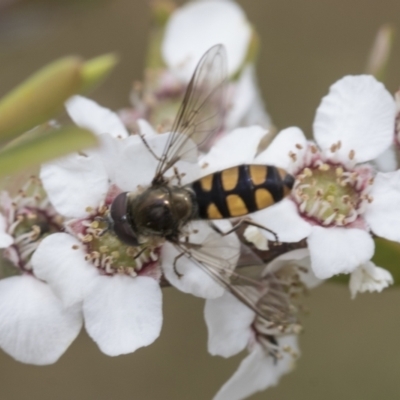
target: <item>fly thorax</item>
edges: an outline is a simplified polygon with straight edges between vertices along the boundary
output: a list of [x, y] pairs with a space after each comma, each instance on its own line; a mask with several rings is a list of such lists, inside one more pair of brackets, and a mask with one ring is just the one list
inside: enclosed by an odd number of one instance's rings
[[190, 189], [177, 187], [173, 187], [171, 191], [171, 212], [173, 215], [175, 220], [179, 221], [179, 225], [180, 227], [187, 223], [191, 219], [196, 215], [195, 203], [194, 198], [194, 193]]
[[190, 194], [187, 190], [176, 187], [171, 187], [164, 185], [152, 186], [133, 200], [130, 205], [129, 210], [132, 220], [136, 227], [138, 235], [150, 236], [152, 235], [164, 237], [178, 235], [180, 227], [187, 222], [191, 215], [192, 205]]
[[137, 234], [143, 236], [164, 236], [170, 233], [173, 226], [173, 220], [170, 207], [170, 194], [168, 188], [164, 186], [152, 186], [134, 199], [129, 206], [129, 214], [136, 227]]

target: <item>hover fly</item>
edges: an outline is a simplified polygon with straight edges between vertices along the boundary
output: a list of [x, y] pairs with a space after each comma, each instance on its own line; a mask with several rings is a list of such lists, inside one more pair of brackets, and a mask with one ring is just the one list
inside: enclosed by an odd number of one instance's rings
[[[132, 246], [138, 246], [148, 239], [154, 237], [165, 239], [175, 245], [179, 252], [193, 261], [225, 288], [258, 313], [261, 313], [256, 304], [240, 290], [240, 286], [231, 284], [230, 280], [234, 273], [224, 271], [224, 261], [207, 256], [201, 247], [182, 240], [182, 230], [190, 221], [197, 220], [224, 219], [241, 217], [274, 204], [290, 193], [293, 183], [293, 178], [283, 170], [273, 166], [259, 165], [241, 165], [211, 174], [187, 185], [172, 185], [170, 179], [165, 177], [166, 172], [174, 169], [175, 164], [181, 160], [186, 160], [193, 146], [200, 146], [209, 141], [221, 130], [225, 113], [226, 65], [226, 52], [223, 45], [216, 45], [207, 51], [200, 60], [189, 83], [166, 144], [161, 156], [150, 186], [143, 193], [126, 192], [119, 194], [114, 200], [110, 208], [113, 230], [121, 241]], [[245, 285], [258, 284], [247, 279]], [[219, 231], [220, 235], [228, 234]], [[251, 223], [248, 219], [243, 221]]]

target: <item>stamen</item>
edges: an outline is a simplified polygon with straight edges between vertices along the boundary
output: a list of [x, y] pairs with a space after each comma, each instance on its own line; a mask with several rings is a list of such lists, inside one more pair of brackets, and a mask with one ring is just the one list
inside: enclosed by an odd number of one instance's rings
[[327, 218], [322, 222], [323, 225], [327, 225], [331, 224], [333, 220], [334, 220], [336, 216], [338, 211], [337, 210], [334, 212]]

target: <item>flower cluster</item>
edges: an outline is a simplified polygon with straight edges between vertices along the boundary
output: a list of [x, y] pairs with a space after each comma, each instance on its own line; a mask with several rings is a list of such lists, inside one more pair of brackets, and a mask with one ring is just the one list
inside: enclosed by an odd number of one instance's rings
[[[238, 127], [257, 125], [267, 129], [271, 128], [272, 123], [263, 103], [257, 84], [254, 61], [257, 51], [257, 38], [254, 30], [243, 11], [234, 1], [195, 1], [187, 3], [172, 14], [163, 29], [164, 33], [160, 47], [160, 56], [165, 66], [152, 64], [145, 70], [145, 82], [135, 84], [130, 97], [132, 106], [121, 111], [120, 115], [125, 124], [133, 130], [137, 130], [137, 119], [143, 118], [162, 131], [168, 130], [171, 126], [181, 101], [183, 94], [197, 64], [204, 53], [215, 44], [223, 44], [226, 48], [228, 59], [227, 71], [229, 79], [228, 92], [229, 101], [225, 111], [225, 119], [220, 136]], [[206, 23], [207, 29], [203, 29]]]
[[288, 170], [296, 179], [292, 196], [274, 207], [256, 213], [253, 217], [256, 221], [265, 223], [278, 234], [281, 241], [290, 242], [307, 239], [313, 272], [322, 280], [341, 273], [350, 273], [369, 262], [374, 253], [374, 243], [370, 233], [392, 240], [400, 241], [396, 223], [400, 216], [397, 206], [400, 194], [400, 172], [377, 172], [369, 162], [375, 159], [388, 149], [392, 141], [395, 116], [395, 101], [388, 91], [371, 76], [347, 76], [333, 85], [328, 95], [324, 97], [317, 111], [314, 123], [314, 141], [308, 141], [300, 129], [292, 127], [281, 131], [268, 148], [257, 157], [255, 162], [278, 165]]
[[[350, 274], [349, 285], [352, 298], [362, 291], [381, 291], [394, 282], [390, 272], [373, 264], [376, 236], [400, 243], [400, 170], [396, 170], [395, 149], [399, 141], [399, 94], [395, 98], [374, 77], [366, 75], [347, 76], [334, 83], [316, 111], [311, 140], [297, 127], [284, 128], [266, 145], [271, 123], [258, 91], [254, 63], [255, 32], [240, 7], [231, 0], [192, 1], [176, 10], [163, 28], [164, 34], [159, 49], [164, 65], [149, 69], [144, 83], [131, 94], [131, 106], [118, 114], [85, 97], [73, 96], [65, 105], [68, 116], [78, 126], [92, 131], [99, 139], [99, 147], [51, 161], [41, 166], [39, 177], [32, 177], [16, 196], [4, 191], [0, 198], [0, 247], [2, 251], [0, 290], [0, 348], [21, 362], [43, 365], [56, 362], [84, 327], [103, 353], [112, 356], [130, 353], [156, 341], [162, 328], [162, 286], [168, 284], [184, 292], [206, 299], [205, 312], [209, 354], [230, 357], [246, 349], [248, 353], [233, 376], [224, 384], [214, 399], [239, 400], [277, 384], [281, 376], [290, 371], [300, 355], [297, 336], [301, 331], [301, 297], [306, 291], [339, 274]], [[229, 104], [225, 107], [223, 127], [210, 147], [197, 149], [193, 142], [190, 148], [196, 162], [180, 160], [162, 176], [169, 188], [186, 185], [216, 172], [240, 165], [266, 165], [281, 168], [295, 178], [291, 194], [275, 204], [245, 216], [248, 228], [235, 230], [237, 220], [191, 220], [183, 226], [177, 243], [161, 235], [142, 235], [136, 244], [120, 240], [110, 214], [115, 200], [123, 192], [135, 199], [153, 184], [157, 167], [171, 138], [171, 132], [158, 133], [158, 124], [170, 127], [185, 89], [200, 58], [206, 50], [219, 42], [226, 47], [228, 58], [228, 84]], [[248, 256], [257, 275], [247, 274], [243, 256]], [[194, 252], [182, 252], [180, 245], [189, 243]], [[125, 215], [124, 222], [134, 223]]]

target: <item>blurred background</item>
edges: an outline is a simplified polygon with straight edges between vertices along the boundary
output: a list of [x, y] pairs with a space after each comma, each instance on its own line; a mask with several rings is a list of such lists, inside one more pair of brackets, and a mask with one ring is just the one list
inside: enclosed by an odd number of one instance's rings
[[[376, 32], [383, 23], [392, 23], [398, 31], [385, 80], [388, 89], [394, 93], [400, 85], [400, 2], [396, 0], [304, 0], [300, 2], [276, 0], [239, 1], [259, 34], [261, 41], [261, 51], [257, 67], [262, 92], [273, 121], [279, 129], [295, 124], [310, 134], [316, 107], [331, 84], [344, 75], [362, 73]], [[92, 341], [83, 333], [56, 365], [44, 367], [25, 366], [0, 352], [0, 398], [5, 400], [22, 399], [133, 399], [148, 400], [175, 399], [210, 399], [235, 370], [244, 354], [227, 360], [208, 355], [206, 349], [206, 329], [203, 320], [203, 301], [169, 288], [164, 290], [164, 323], [161, 336], [154, 344], [131, 355], [112, 358], [103, 355]], [[306, 301], [309, 313], [303, 316], [305, 330], [300, 339], [302, 355], [294, 371], [282, 379], [279, 386], [251, 397], [255, 399], [291, 400], [316, 399], [331, 400], [341, 398], [356, 400], [400, 399], [400, 345], [400, 289], [390, 289], [379, 295], [360, 295], [352, 302], [347, 287], [336, 284], [326, 284], [310, 293]], [[63, 55], [76, 54], [88, 58], [110, 51], [117, 51], [122, 60], [111, 77], [91, 97], [107, 107], [117, 109], [128, 105], [128, 94], [134, 80], [141, 80], [150, 24], [149, 2], [144, 0], [0, 0], [0, 96], [45, 64]]]

